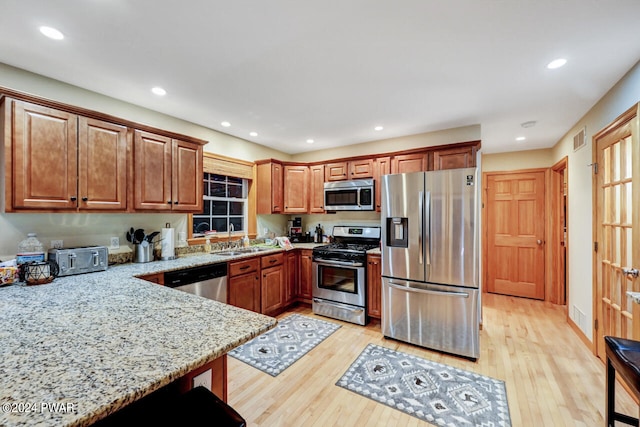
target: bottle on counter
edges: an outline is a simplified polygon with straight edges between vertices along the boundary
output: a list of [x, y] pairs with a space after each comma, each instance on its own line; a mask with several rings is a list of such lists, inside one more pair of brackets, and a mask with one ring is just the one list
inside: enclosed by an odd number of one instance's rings
[[209, 236], [206, 236], [204, 247], [205, 254], [206, 253], [210, 253], [212, 249], [211, 245], [210, 238]]
[[247, 235], [245, 235], [242, 239], [242, 246], [245, 247], [245, 248], [250, 246], [250, 241]]
[[41, 242], [37, 238], [36, 233], [28, 233], [27, 238], [21, 241], [18, 245], [18, 250], [17, 254], [16, 259], [18, 265], [33, 261], [44, 261], [45, 257], [44, 248]]

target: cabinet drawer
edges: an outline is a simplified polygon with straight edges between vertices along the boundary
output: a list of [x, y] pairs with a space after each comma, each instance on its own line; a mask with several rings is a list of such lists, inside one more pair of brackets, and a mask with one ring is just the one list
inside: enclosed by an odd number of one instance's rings
[[229, 270], [228, 272], [229, 276], [235, 276], [251, 272], [257, 271], [260, 266], [260, 259], [256, 257], [244, 261], [240, 261], [234, 262], [229, 263]]
[[261, 257], [261, 265], [262, 269], [278, 265], [283, 264], [284, 260], [284, 254], [282, 253], [276, 253], [278, 254], [266, 255]]

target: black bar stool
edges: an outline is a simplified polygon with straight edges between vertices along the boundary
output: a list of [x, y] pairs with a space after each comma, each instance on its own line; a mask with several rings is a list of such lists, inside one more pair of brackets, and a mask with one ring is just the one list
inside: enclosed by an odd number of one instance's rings
[[195, 427], [246, 427], [246, 421], [231, 407], [206, 388], [202, 387], [197, 387], [183, 394], [179, 393], [169, 386], [152, 393], [102, 420], [95, 423], [93, 427], [111, 427], [157, 425]]
[[631, 416], [615, 412], [615, 376], [616, 371], [629, 387], [636, 398], [640, 400], [640, 342], [616, 337], [605, 336], [607, 363], [606, 386], [607, 395], [606, 410], [607, 427], [614, 427], [615, 420], [623, 423], [638, 427], [639, 425], [639, 419]]

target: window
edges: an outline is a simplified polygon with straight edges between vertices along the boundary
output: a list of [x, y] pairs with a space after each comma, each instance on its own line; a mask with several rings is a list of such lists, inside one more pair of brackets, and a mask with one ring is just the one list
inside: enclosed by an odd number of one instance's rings
[[232, 223], [234, 231], [246, 231], [247, 219], [247, 201], [248, 185], [246, 179], [208, 173], [204, 173], [204, 208], [202, 214], [193, 214], [193, 237], [203, 237], [205, 232], [226, 233], [230, 230], [228, 225]]

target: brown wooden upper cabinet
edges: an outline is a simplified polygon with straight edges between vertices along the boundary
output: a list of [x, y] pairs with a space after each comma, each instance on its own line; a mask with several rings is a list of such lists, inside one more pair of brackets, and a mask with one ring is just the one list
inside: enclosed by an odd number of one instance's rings
[[264, 163], [258, 163], [256, 167], [257, 168], [256, 175], [258, 189], [257, 206], [257, 214], [261, 214], [282, 213], [284, 205], [283, 188], [283, 168], [282, 164], [278, 162], [269, 161]]
[[134, 181], [135, 185], [134, 204], [135, 209], [142, 210], [187, 212], [201, 212], [203, 208], [203, 185], [202, 146], [198, 144], [174, 139], [169, 137], [148, 132], [136, 130], [134, 141]]
[[391, 173], [391, 159], [388, 155], [384, 157], [380, 157], [375, 159], [374, 164], [374, 182], [375, 204], [375, 210], [380, 213], [381, 209], [381, 177]]
[[127, 159], [129, 143], [127, 127], [23, 101], [6, 98], [1, 106], [5, 126], [10, 123], [10, 131], [4, 135], [11, 140], [4, 145], [11, 148], [5, 166], [7, 184], [5, 198], [7, 211], [20, 210], [89, 210], [122, 211], [127, 210]]
[[309, 167], [310, 177], [309, 213], [324, 213], [324, 187], [325, 169], [324, 165], [312, 165]]
[[477, 146], [471, 146], [457, 147], [433, 151], [433, 170], [439, 170], [460, 168], [475, 167], [476, 165], [476, 156]]
[[337, 181], [344, 180], [369, 178], [373, 177], [373, 159], [361, 159], [357, 160], [331, 163], [325, 164], [325, 181]]
[[415, 153], [393, 156], [391, 166], [391, 174], [425, 171], [428, 170], [428, 155], [424, 152]]
[[308, 201], [309, 187], [308, 183], [309, 167], [304, 165], [286, 165], [284, 168], [284, 209], [283, 213], [287, 214], [303, 214], [308, 212]]

